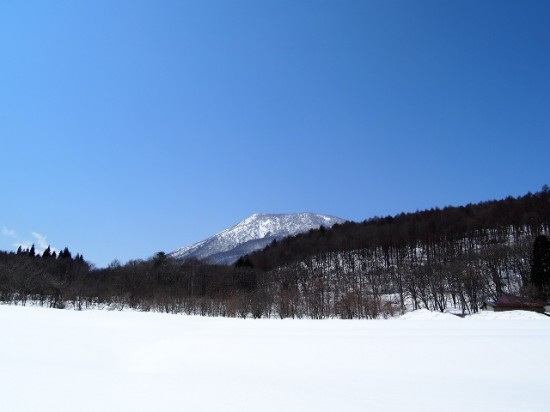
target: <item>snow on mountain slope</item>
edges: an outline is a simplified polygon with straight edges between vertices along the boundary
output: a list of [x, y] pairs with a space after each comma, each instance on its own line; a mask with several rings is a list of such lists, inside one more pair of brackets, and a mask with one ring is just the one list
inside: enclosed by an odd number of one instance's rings
[[176, 250], [169, 255], [174, 258], [181, 259], [193, 258], [206, 259], [214, 263], [227, 264], [235, 262], [239, 257], [265, 247], [274, 240], [277, 240], [323, 226], [328, 228], [337, 223], [342, 223], [346, 220], [330, 216], [311, 213], [283, 214], [268, 214], [256, 213], [236, 225], [200, 242]]

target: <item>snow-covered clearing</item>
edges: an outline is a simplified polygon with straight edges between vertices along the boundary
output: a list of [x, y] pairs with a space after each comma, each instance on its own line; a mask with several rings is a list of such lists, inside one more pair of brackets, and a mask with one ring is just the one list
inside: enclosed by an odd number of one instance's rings
[[550, 318], [525, 312], [480, 314], [465, 319], [419, 310], [400, 319], [382, 320], [267, 320], [210, 318], [150, 313], [91, 311], [82, 312], [14, 306], [0, 306], [0, 410], [5, 411], [240, 411], [548, 411], [550, 403]]

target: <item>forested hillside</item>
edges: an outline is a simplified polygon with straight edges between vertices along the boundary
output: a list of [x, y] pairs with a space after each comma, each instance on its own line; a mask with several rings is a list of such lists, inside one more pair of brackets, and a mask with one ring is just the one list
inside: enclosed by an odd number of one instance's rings
[[401, 313], [407, 307], [422, 307], [443, 311], [451, 307], [466, 312], [477, 312], [487, 300], [505, 293], [548, 299], [550, 290], [550, 243], [547, 238], [550, 233], [550, 190], [545, 186], [542, 191], [520, 197], [456, 207], [449, 207], [368, 220], [361, 223], [346, 222], [329, 229], [322, 228], [276, 242], [261, 251], [242, 258], [233, 266], [212, 265], [196, 260], [176, 261], [159, 251], [152, 259], [131, 261], [123, 265], [115, 262], [105, 269], [94, 269], [79, 255], [73, 258], [67, 248], [56, 256], [48, 251], [38, 256], [33, 249], [0, 253], [0, 301], [14, 303], [36, 302], [43, 305], [81, 309], [89, 307], [129, 308], [216, 316], [373, 318]]
[[401, 312], [407, 302], [414, 308], [423, 307], [442, 311], [452, 306], [466, 312], [476, 312], [487, 300], [496, 298], [503, 293], [513, 293], [527, 296], [548, 298], [549, 262], [545, 265], [543, 280], [532, 282], [533, 247], [536, 237], [548, 235], [550, 218], [550, 190], [545, 186], [541, 192], [516, 198], [425, 211], [371, 219], [358, 223], [349, 222], [335, 226], [330, 230], [320, 229], [275, 243], [258, 253], [242, 258], [237, 264], [268, 272], [277, 279], [277, 306], [287, 315], [295, 315], [295, 311], [304, 312], [313, 317], [337, 316], [348, 317], [372, 317], [395, 309], [395, 304]]

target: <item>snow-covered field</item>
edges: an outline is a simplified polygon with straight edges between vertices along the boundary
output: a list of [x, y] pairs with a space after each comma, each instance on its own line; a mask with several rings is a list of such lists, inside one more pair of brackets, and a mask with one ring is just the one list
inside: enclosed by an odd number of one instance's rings
[[550, 411], [550, 317], [525, 312], [485, 313], [462, 319], [449, 315], [418, 311], [392, 320], [267, 320], [210, 318], [150, 313], [91, 311], [80, 312], [26, 307], [0, 306], [0, 410], [5, 411], [323, 411]]

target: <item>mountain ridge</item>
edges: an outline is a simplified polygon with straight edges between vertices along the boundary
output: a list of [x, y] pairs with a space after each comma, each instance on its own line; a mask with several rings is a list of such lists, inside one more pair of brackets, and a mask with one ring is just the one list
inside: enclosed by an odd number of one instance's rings
[[219, 264], [229, 264], [235, 262], [239, 257], [265, 247], [274, 240], [279, 240], [285, 237], [295, 235], [321, 226], [330, 227], [337, 223], [344, 223], [344, 219], [328, 215], [306, 212], [301, 213], [282, 214], [268, 213], [255, 213], [236, 224], [208, 238], [193, 244], [179, 248], [169, 254], [172, 258], [181, 259], [197, 258]]

